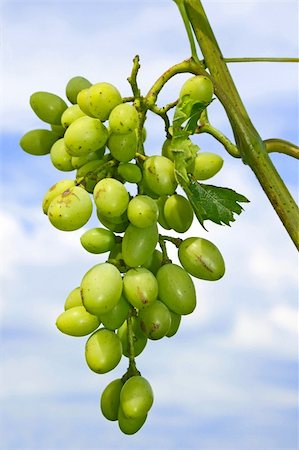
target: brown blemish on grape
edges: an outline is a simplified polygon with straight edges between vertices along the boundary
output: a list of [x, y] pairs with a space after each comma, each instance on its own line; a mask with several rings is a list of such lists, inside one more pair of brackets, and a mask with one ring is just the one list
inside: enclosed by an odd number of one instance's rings
[[57, 183], [55, 183], [49, 190], [50, 192], [56, 189]]

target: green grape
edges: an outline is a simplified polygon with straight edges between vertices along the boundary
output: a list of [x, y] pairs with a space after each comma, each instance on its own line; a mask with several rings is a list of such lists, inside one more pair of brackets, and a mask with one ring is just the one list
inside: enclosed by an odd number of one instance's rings
[[151, 197], [144, 195], [137, 195], [129, 202], [127, 212], [128, 218], [131, 223], [135, 226], [141, 228], [145, 228], [155, 224], [157, 221], [159, 213], [158, 207], [155, 201]]
[[90, 87], [91, 83], [85, 78], [81, 76], [75, 76], [69, 80], [66, 86], [66, 95], [69, 101], [73, 104], [77, 103], [77, 96], [79, 92]]
[[120, 397], [120, 405], [125, 416], [129, 418], [141, 418], [145, 416], [151, 408], [153, 404], [154, 398], [153, 392], [149, 382], [142, 376], [137, 375], [131, 377], [126, 381], [121, 390]]
[[71, 308], [78, 306], [83, 306], [82, 298], [81, 294], [80, 287], [76, 287], [70, 292], [65, 301], [64, 308], [65, 311]]
[[121, 103], [113, 108], [109, 116], [109, 126], [111, 133], [120, 134], [126, 134], [132, 132], [136, 135], [136, 131], [135, 131], [138, 126], [138, 112], [134, 106], [127, 103]]
[[67, 129], [64, 137], [67, 150], [71, 156], [80, 156], [97, 151], [105, 145], [108, 138], [108, 132], [105, 126], [97, 119], [86, 116], [79, 118], [72, 123]]
[[210, 241], [202, 238], [191, 237], [184, 240], [180, 245], [178, 253], [179, 259], [184, 269], [192, 275], [198, 278], [211, 281], [219, 280], [225, 274], [225, 264], [222, 256], [218, 248]]
[[142, 173], [140, 168], [134, 163], [123, 163], [118, 166], [117, 170], [118, 174], [122, 177], [125, 182], [134, 183], [139, 183], [142, 179]]
[[101, 314], [100, 319], [105, 328], [112, 330], [115, 330], [121, 327], [121, 326], [127, 318], [130, 307], [130, 306], [124, 295], [125, 294], [122, 294], [119, 301], [118, 302], [111, 310], [104, 314]]
[[156, 201], [159, 211], [158, 222], [164, 229], [168, 230], [172, 229], [171, 228], [167, 222], [166, 217], [165, 219], [164, 209], [165, 203], [168, 198], [168, 196], [160, 196]]
[[123, 287], [122, 277], [118, 269], [110, 263], [100, 263], [91, 268], [84, 276], [81, 283], [81, 293], [83, 301], [83, 304], [87, 311], [92, 314], [100, 316], [102, 314], [107, 312], [113, 308], [120, 299]]
[[123, 258], [126, 264], [131, 267], [136, 267], [143, 264], [154, 251], [158, 241], [158, 228], [156, 224], [146, 228], [138, 228], [131, 224], [129, 224], [125, 232], [122, 243], [122, 248]]
[[122, 244], [120, 243], [116, 243], [113, 249], [110, 251], [108, 259], [112, 259], [119, 260], [123, 259], [122, 254]]
[[122, 215], [126, 210], [129, 202], [129, 195], [124, 185], [119, 181], [112, 178], [104, 178], [95, 185], [94, 192], [94, 200], [99, 212], [108, 218], [118, 217]]
[[171, 337], [175, 335], [179, 328], [181, 321], [181, 315], [177, 314], [170, 310], [169, 310], [171, 317], [171, 324], [169, 330], [166, 335], [167, 337]]
[[61, 122], [62, 126], [66, 129], [67, 128], [77, 119], [86, 115], [85, 114], [80, 108], [79, 105], [75, 104], [66, 109], [63, 113], [61, 117]]
[[223, 159], [219, 155], [212, 153], [204, 152], [197, 155], [194, 161], [192, 170], [192, 174], [196, 180], [205, 180], [211, 178], [218, 173], [221, 169], [223, 165]]
[[116, 367], [120, 361], [122, 356], [122, 347], [121, 342], [118, 336], [113, 331], [101, 328], [94, 332], [89, 338], [86, 343], [85, 351], [85, 355], [86, 361], [90, 369], [94, 372], [103, 374], [110, 371]]
[[134, 158], [136, 154], [137, 148], [137, 138], [136, 133], [137, 132], [133, 131], [125, 134], [119, 134], [111, 133], [108, 140], [107, 145], [109, 149], [112, 156], [117, 160], [121, 162], [128, 162]]
[[188, 273], [181, 267], [175, 264], [165, 264], [158, 270], [156, 278], [157, 278], [159, 291], [159, 299], [172, 311], [181, 315], [186, 315], [191, 313], [194, 311], [196, 304], [196, 294], [194, 285], [192, 280]]
[[[137, 317], [131, 317], [133, 338], [134, 356], [137, 357], [144, 349], [147, 343], [147, 338], [140, 328], [140, 324]], [[127, 322], [126, 320], [118, 330], [117, 333], [119, 337], [122, 344], [122, 350], [124, 356], [129, 357], [128, 327]]]
[[180, 233], [186, 232], [190, 227], [192, 223], [193, 219], [193, 210], [188, 200], [183, 196], [178, 194], [174, 194], [167, 199], [164, 206], [164, 215], [167, 223], [171, 228]]
[[172, 161], [174, 161], [174, 157], [171, 148], [172, 139], [168, 139], [168, 137], [164, 142], [162, 146], [162, 153], [161, 151], [162, 156], [163, 156], [171, 160]]
[[171, 324], [171, 316], [170, 312], [164, 303], [157, 300], [146, 307], [139, 312], [139, 317], [141, 328], [147, 337], [153, 340], [158, 340], [165, 336], [168, 332], [170, 328]]
[[124, 413], [121, 407], [119, 407], [118, 414], [118, 424], [121, 431], [125, 434], [130, 435], [134, 434], [141, 429], [141, 428], [144, 424], [146, 420], [147, 416], [135, 418], [128, 418]]
[[24, 151], [32, 155], [39, 156], [45, 155], [49, 153], [53, 144], [59, 139], [59, 135], [56, 132], [44, 129], [36, 129], [28, 132], [24, 135], [22, 137], [19, 144]]
[[100, 179], [105, 178], [107, 171], [107, 169], [105, 165], [105, 161], [101, 160], [91, 160], [85, 164], [80, 167], [77, 171], [76, 175], [76, 179], [78, 183], [82, 184], [89, 193], [93, 193], [95, 185], [97, 184]]
[[108, 119], [111, 112], [116, 106], [122, 102], [122, 99], [120, 94], [116, 87], [109, 83], [105, 82], [101, 82], [91, 86], [89, 89], [89, 109], [92, 114], [93, 115], [102, 121], [106, 121]]
[[104, 253], [112, 250], [115, 244], [115, 236], [112, 231], [106, 229], [100, 228], [93, 228], [88, 230], [81, 236], [80, 240], [82, 245], [88, 252], [96, 254]]
[[158, 293], [158, 284], [156, 279], [152, 272], [147, 269], [143, 267], [137, 267], [127, 271], [123, 279], [124, 293], [127, 299], [132, 305], [138, 309], [144, 308], [157, 299]]
[[66, 310], [57, 318], [56, 323], [57, 328], [63, 333], [69, 335], [78, 337], [81, 336], [85, 336], [93, 332], [99, 327], [100, 323], [98, 317], [87, 312], [84, 306], [76, 306]]
[[92, 213], [92, 203], [89, 194], [81, 187], [75, 186], [66, 190], [54, 198], [50, 204], [48, 210], [48, 217], [53, 226], [63, 231], [72, 231], [80, 228], [86, 224], [90, 218]]
[[190, 100], [194, 102], [198, 102], [208, 105], [211, 101], [214, 93], [213, 84], [209, 78], [205, 76], [200, 75], [196, 75], [188, 79], [183, 85], [180, 92], [179, 97], [181, 98], [185, 96], [189, 96]]
[[143, 166], [143, 178], [149, 188], [155, 193], [159, 195], [169, 195], [173, 194], [177, 186], [174, 171], [174, 163], [166, 157], [162, 156], [150, 156], [145, 162]]
[[90, 110], [90, 102], [89, 98], [90, 90], [89, 88], [85, 88], [78, 93], [77, 98], [77, 103], [82, 111], [87, 115], [91, 117], [94, 117]]
[[101, 212], [97, 211], [97, 215], [99, 220], [103, 226], [104, 226], [110, 230], [117, 233], [121, 233], [125, 231], [127, 228], [129, 224], [126, 213], [122, 214], [121, 216], [112, 218], [108, 218], [101, 213]]
[[31, 107], [35, 113], [39, 118], [45, 122], [52, 124], [61, 125], [61, 117], [63, 112], [67, 109], [67, 105], [62, 98], [54, 94], [46, 92], [40, 91], [32, 94], [30, 98], [30, 103]]
[[157, 274], [157, 272], [161, 266], [163, 256], [162, 252], [156, 249], [154, 251], [143, 264], [144, 267], [149, 270], [155, 275]]
[[123, 383], [121, 379], [115, 379], [107, 385], [102, 393], [100, 401], [100, 408], [102, 413], [107, 420], [114, 421], [118, 420], [118, 412], [120, 401], [120, 393], [123, 386]]
[[62, 137], [63, 137], [65, 132], [65, 128], [61, 125], [59, 125], [51, 124], [51, 130], [58, 134], [60, 139]]
[[75, 169], [78, 169], [83, 166], [89, 162], [94, 161], [99, 161], [103, 156], [105, 152], [105, 146], [102, 147], [102, 148], [94, 152], [81, 156], [72, 156], [71, 159], [72, 164]]
[[62, 171], [70, 171], [74, 170], [74, 168], [71, 161], [72, 157], [70, 156], [66, 150], [65, 145], [64, 138], [60, 138], [60, 139], [56, 141], [53, 145], [51, 149], [50, 154], [51, 161], [55, 168]]
[[61, 180], [55, 184], [48, 190], [44, 196], [42, 203], [42, 208], [44, 213], [47, 214], [49, 206], [53, 199], [61, 194], [66, 191], [75, 186], [75, 184], [74, 180]]

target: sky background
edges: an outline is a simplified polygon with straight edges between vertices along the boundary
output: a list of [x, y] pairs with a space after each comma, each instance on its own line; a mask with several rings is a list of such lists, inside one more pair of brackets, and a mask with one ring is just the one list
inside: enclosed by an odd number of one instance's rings
[[[130, 72], [134, 55], [138, 53], [141, 59], [140, 86], [144, 94], [165, 69], [190, 56], [188, 42], [175, 4], [169, 0], [149, 1], [66, 1], [11, 1], [1, 1], [1, 221], [0, 225], [1, 269], [1, 431], [0, 448], [4, 450], [112, 450], [192, 449], [203, 450], [297, 450], [297, 400], [298, 352], [297, 338], [298, 260], [294, 247], [250, 170], [239, 161], [232, 158], [210, 137], [198, 136], [194, 140], [203, 150], [217, 153], [224, 158], [224, 168], [210, 182], [235, 189], [250, 199], [243, 212], [229, 228], [208, 223], [208, 233], [195, 222], [185, 236], [200, 236], [211, 240], [219, 247], [225, 259], [227, 270], [224, 278], [217, 282], [196, 281], [198, 304], [195, 313], [184, 318], [178, 334], [172, 338], [149, 343], [137, 360], [139, 369], [152, 385], [155, 395], [155, 403], [142, 430], [132, 437], [120, 433], [116, 424], [105, 420], [99, 412], [99, 396], [108, 382], [122, 375], [128, 366], [125, 357], [113, 372], [100, 376], [89, 370], [84, 359], [85, 338], [72, 338], [61, 334], [54, 325], [69, 292], [78, 285], [88, 269], [104, 259], [84, 251], [78, 239], [85, 230], [97, 224], [95, 215], [85, 228], [72, 233], [63, 233], [53, 228], [41, 211], [42, 198], [52, 183], [70, 176], [51, 167], [48, 156], [34, 157], [23, 152], [18, 146], [19, 139], [26, 131], [43, 126], [30, 109], [29, 98], [34, 91], [45, 90], [63, 96], [67, 80], [80, 74], [92, 82], [109, 81], [119, 88], [123, 96], [131, 95], [126, 79]], [[224, 56], [298, 56], [298, 1], [230, 1], [203, 1]], [[298, 69], [296, 64], [230, 64], [231, 72], [253, 123], [263, 138], [279, 137], [298, 143]], [[282, 154], [271, 157], [294, 196], [298, 197], [298, 166], [296, 161]], [[147, 154], [159, 154], [164, 140], [163, 124], [159, 118], [150, 116], [147, 121]], [[188, 76], [182, 75], [170, 81], [158, 101], [161, 106], [176, 99], [181, 85]], [[231, 132], [222, 108], [215, 100], [210, 109], [210, 121], [230, 137]]]

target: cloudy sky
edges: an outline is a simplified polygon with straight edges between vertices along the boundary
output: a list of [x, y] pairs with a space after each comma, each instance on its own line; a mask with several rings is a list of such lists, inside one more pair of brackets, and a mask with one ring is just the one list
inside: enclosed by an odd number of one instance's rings
[[[220, 154], [225, 160], [223, 169], [213, 180], [213, 184], [231, 187], [249, 198], [251, 202], [230, 228], [209, 224], [207, 233], [195, 222], [185, 236], [202, 236], [211, 240], [222, 250], [227, 268], [225, 277], [217, 282], [196, 281], [198, 304], [196, 311], [183, 320], [179, 333], [173, 338], [150, 343], [138, 360], [138, 367], [152, 385], [155, 393], [155, 402], [144, 428], [136, 435], [127, 438], [119, 432], [115, 423], [108, 422], [100, 415], [98, 405], [100, 393], [109, 381], [122, 375], [127, 365], [125, 357], [113, 372], [99, 376], [89, 370], [84, 359], [85, 338], [70, 338], [58, 332], [54, 324], [69, 292], [79, 284], [85, 272], [102, 259], [84, 252], [78, 240], [83, 231], [64, 233], [52, 228], [41, 211], [42, 196], [52, 184], [66, 176], [51, 167], [48, 157], [31, 157], [18, 147], [19, 138], [27, 131], [42, 126], [29, 107], [29, 96], [33, 91], [44, 90], [63, 96], [67, 80], [76, 75], [83, 75], [92, 82], [107, 81], [116, 85], [124, 96], [131, 95], [127, 80], [134, 55], [138, 53], [141, 59], [140, 86], [144, 93], [164, 70], [189, 56], [189, 47], [175, 3], [169, 0], [29, 1], [2, 0], [1, 85], [1, 256], [1, 443], [3, 450], [56, 450], [111, 449], [150, 450], [154, 449], [297, 450], [297, 253], [250, 170], [239, 161], [232, 159], [212, 138], [201, 136], [194, 139], [202, 149]], [[298, 1], [222, 1], [203, 2], [225, 57], [252, 56], [298, 56]], [[231, 72], [253, 122], [263, 138], [280, 137], [298, 143], [298, 69], [296, 64], [230, 64]], [[293, 195], [297, 195], [298, 183], [297, 162], [283, 155], [272, 155], [273, 160]], [[146, 153], [159, 154], [164, 138], [160, 118], [148, 117]], [[179, 76], [168, 83], [159, 101], [160, 106], [174, 100], [186, 76]], [[210, 118], [215, 125], [231, 137], [231, 132], [221, 107], [214, 101], [211, 107]], [[97, 224], [94, 216], [85, 229]]]

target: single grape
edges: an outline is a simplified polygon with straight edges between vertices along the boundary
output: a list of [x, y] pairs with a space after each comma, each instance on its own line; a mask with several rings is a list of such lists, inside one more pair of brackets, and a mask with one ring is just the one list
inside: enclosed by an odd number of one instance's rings
[[137, 137], [135, 131], [124, 134], [119, 134], [111, 133], [108, 140], [107, 145], [109, 149], [112, 156], [117, 160], [121, 162], [128, 162], [134, 158], [136, 154], [137, 148]]
[[79, 92], [77, 96], [77, 103], [82, 111], [87, 115], [91, 117], [96, 117], [91, 113], [90, 108], [90, 102], [89, 98], [90, 90], [89, 88], [85, 88]]
[[67, 128], [77, 119], [86, 115], [85, 114], [80, 108], [79, 105], [75, 104], [66, 109], [63, 113], [61, 117], [61, 122], [62, 126], [66, 129]]
[[149, 382], [142, 376], [137, 375], [133, 376], [126, 381], [121, 390], [120, 397], [120, 405], [126, 417], [131, 418], [141, 418], [145, 416], [153, 405], [154, 397], [152, 389]]
[[159, 211], [158, 222], [164, 229], [168, 230], [172, 229], [171, 228], [167, 222], [164, 211], [165, 204], [167, 199], [168, 199], [168, 196], [160, 196], [156, 201]]
[[122, 178], [125, 182], [134, 183], [139, 183], [142, 179], [142, 173], [140, 168], [134, 163], [123, 163], [118, 166], [117, 171], [118, 173]]
[[175, 335], [179, 328], [181, 321], [181, 315], [177, 314], [174, 312], [170, 310], [169, 310], [171, 317], [171, 324], [169, 330], [166, 335], [167, 337], [171, 337]]
[[171, 149], [171, 146], [172, 140], [167, 138], [164, 142], [162, 146], [162, 153], [161, 151], [162, 156], [163, 156], [171, 160], [172, 161], [174, 161], [174, 158], [173, 153]]
[[72, 336], [80, 337], [81, 336], [85, 336], [93, 332], [99, 327], [100, 323], [98, 317], [87, 312], [84, 306], [76, 306], [66, 310], [57, 318], [56, 323], [57, 328], [63, 333]]
[[[134, 356], [137, 357], [144, 349], [147, 343], [147, 338], [140, 328], [140, 324], [137, 318], [133, 316], [131, 319], [132, 327], [133, 338]], [[128, 326], [126, 320], [118, 330], [117, 333], [121, 341], [123, 354], [124, 356], [129, 357], [129, 353], [128, 330]]]
[[30, 105], [33, 110], [38, 117], [45, 122], [52, 124], [61, 125], [61, 117], [63, 112], [67, 109], [67, 105], [62, 98], [54, 94], [46, 92], [40, 91], [32, 94], [30, 98]]
[[72, 158], [66, 150], [65, 145], [64, 138], [61, 138], [55, 142], [51, 148], [50, 155], [51, 161], [55, 168], [62, 171], [70, 171], [74, 170], [71, 159], [73, 159]]
[[85, 164], [80, 167], [77, 171], [76, 175], [76, 179], [78, 183], [82, 184], [89, 193], [93, 193], [95, 185], [99, 182], [100, 179], [105, 178], [107, 171], [105, 164], [105, 161], [101, 160], [91, 160]]
[[42, 208], [44, 213], [47, 214], [49, 206], [53, 199], [64, 192], [75, 186], [75, 184], [74, 180], [61, 180], [53, 185], [46, 193], [44, 196], [42, 203]]
[[75, 186], [68, 189], [54, 198], [50, 204], [48, 210], [48, 217], [53, 226], [63, 231], [72, 231], [80, 228], [86, 224], [90, 218], [92, 213], [92, 203], [89, 195], [81, 186]]
[[50, 127], [51, 125], [51, 130], [58, 134], [60, 139], [62, 137], [63, 137], [65, 132], [65, 128], [61, 125], [59, 125], [51, 124]]
[[218, 248], [210, 241], [202, 238], [191, 237], [184, 240], [180, 245], [178, 253], [179, 259], [184, 269], [192, 275], [198, 278], [211, 281], [219, 280], [225, 274], [225, 264], [222, 256]]
[[147, 186], [155, 193], [159, 195], [169, 195], [173, 194], [177, 186], [174, 171], [174, 163], [166, 157], [162, 156], [151, 156], [144, 162], [143, 169], [143, 177], [146, 182]]
[[85, 78], [81, 76], [75, 76], [69, 80], [66, 86], [66, 95], [69, 101], [73, 104], [77, 103], [77, 96], [79, 92], [90, 87], [91, 83]]
[[125, 134], [133, 132], [136, 135], [135, 131], [138, 126], [138, 112], [134, 106], [127, 103], [122, 103], [114, 107], [109, 116], [109, 127], [112, 133], [119, 134]]
[[122, 102], [122, 99], [120, 94], [116, 87], [109, 83], [105, 82], [101, 82], [91, 86], [89, 89], [89, 104], [88, 102], [89, 109], [93, 116], [96, 117], [102, 121], [106, 121], [108, 119], [111, 112], [116, 106]]
[[121, 407], [119, 407], [118, 414], [118, 424], [121, 431], [125, 434], [130, 435], [134, 434], [141, 429], [141, 428], [144, 424], [146, 420], [147, 416], [135, 418], [128, 418], [124, 413]]
[[88, 312], [92, 314], [100, 316], [100, 315], [109, 311], [117, 304], [121, 296], [123, 285], [121, 274], [116, 267], [109, 263], [100, 263], [91, 268], [84, 276], [81, 283], [81, 293], [83, 301], [83, 304]]
[[102, 148], [94, 152], [81, 156], [72, 156], [71, 159], [72, 164], [75, 169], [78, 169], [86, 164], [91, 161], [99, 161], [103, 156], [105, 152], [105, 146], [102, 147]]
[[171, 263], [163, 265], [158, 271], [156, 277], [158, 282], [159, 298], [169, 309], [178, 314], [185, 315], [192, 313], [196, 305], [196, 294], [194, 285], [192, 280], [188, 273], [181, 267], [175, 264], [169, 264]]
[[123, 293], [122, 294], [119, 300], [115, 306], [105, 314], [101, 314], [100, 317], [101, 321], [105, 328], [112, 330], [116, 330], [116, 329], [120, 328], [126, 319], [127, 318], [130, 307], [130, 306]]
[[108, 218], [101, 213], [101, 212], [97, 210], [97, 215], [99, 220], [103, 226], [112, 231], [117, 233], [121, 233], [125, 231], [128, 227], [129, 223], [126, 212], [122, 214], [122, 215], [118, 217]]
[[116, 243], [114, 247], [109, 254], [109, 255], [108, 259], [112, 259], [119, 260], [123, 259], [122, 252], [122, 244], [118, 242], [119, 243]]
[[83, 306], [82, 298], [81, 296], [80, 287], [76, 287], [69, 293], [65, 301], [64, 308], [65, 311], [71, 308], [78, 306]]
[[86, 116], [76, 119], [67, 129], [64, 138], [68, 153], [72, 156], [80, 156], [97, 151], [105, 145], [108, 138], [108, 132], [105, 126], [97, 119]]
[[120, 403], [120, 393], [123, 386], [123, 381], [119, 378], [109, 383], [106, 387], [102, 393], [100, 400], [100, 408], [102, 413], [107, 420], [114, 421], [118, 420], [118, 411]]
[[158, 207], [155, 201], [151, 197], [144, 195], [136, 195], [129, 203], [127, 212], [129, 221], [135, 226], [141, 228], [145, 228], [155, 224], [157, 222], [159, 213]]
[[56, 132], [44, 129], [36, 129], [28, 132], [22, 136], [19, 143], [22, 149], [27, 153], [37, 156], [41, 156], [50, 153], [51, 148], [55, 142], [61, 137]]
[[143, 264], [144, 267], [149, 270], [155, 275], [157, 274], [157, 272], [161, 266], [163, 256], [162, 252], [156, 249], [154, 251], [149, 257]]
[[95, 372], [103, 374], [110, 371], [116, 367], [120, 361], [122, 356], [122, 347], [121, 342], [118, 336], [113, 331], [101, 328], [94, 332], [89, 338], [86, 343], [85, 350], [85, 355], [86, 361], [90, 369]]
[[191, 205], [187, 199], [183, 196], [178, 194], [173, 194], [165, 201], [164, 210], [164, 215], [166, 222], [171, 228], [180, 233], [186, 232], [190, 227], [193, 221], [193, 210]]
[[192, 174], [196, 180], [205, 180], [211, 178], [218, 173], [221, 169], [223, 165], [223, 159], [219, 155], [212, 153], [204, 152], [197, 155], [194, 161], [192, 170]]
[[99, 212], [108, 218], [118, 217], [122, 215], [126, 210], [129, 202], [129, 195], [124, 185], [119, 181], [112, 178], [104, 178], [95, 185], [94, 192], [94, 200]]
[[190, 100], [194, 102], [200, 102], [207, 105], [211, 102], [214, 93], [213, 84], [209, 78], [205, 76], [200, 75], [196, 75], [188, 79], [183, 85], [180, 92], [179, 97], [181, 98], [185, 96], [189, 96]]
[[138, 228], [131, 224], [129, 224], [125, 232], [122, 243], [122, 248], [123, 258], [126, 264], [131, 267], [136, 267], [142, 265], [154, 251], [158, 241], [158, 228], [156, 224], [146, 228]]
[[106, 229], [100, 228], [93, 228], [88, 230], [81, 236], [80, 240], [82, 245], [88, 252], [96, 254], [104, 253], [112, 250], [115, 244], [115, 236], [112, 231]]
[[156, 279], [154, 275], [147, 269], [143, 267], [137, 267], [127, 271], [123, 279], [124, 293], [127, 299], [132, 305], [138, 309], [144, 308], [157, 299], [158, 293], [158, 284]]
[[170, 328], [171, 324], [171, 314], [165, 304], [157, 300], [146, 307], [139, 311], [139, 315], [140, 325], [142, 330], [149, 339], [156, 340], [160, 339], [167, 334]]

